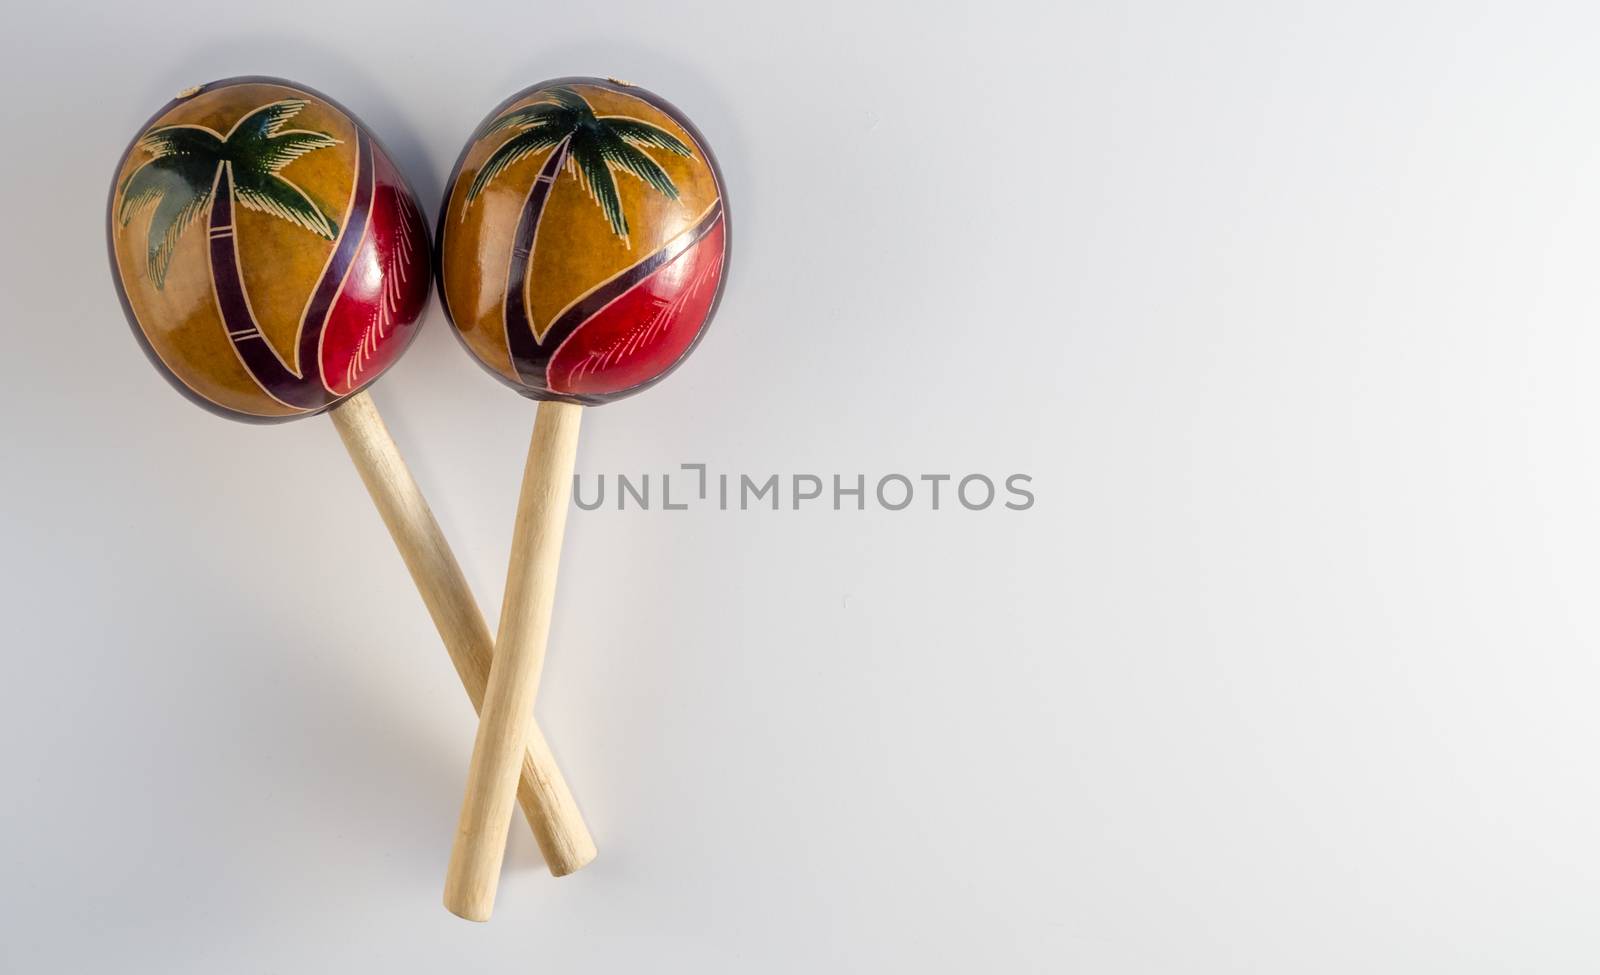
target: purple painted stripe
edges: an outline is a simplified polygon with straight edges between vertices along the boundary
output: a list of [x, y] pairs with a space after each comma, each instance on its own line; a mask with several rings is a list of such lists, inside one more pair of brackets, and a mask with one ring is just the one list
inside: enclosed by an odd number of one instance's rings
[[231, 166], [225, 166], [219, 181], [210, 217], [210, 247], [211, 269], [220, 314], [232, 344], [252, 378], [273, 397], [300, 410], [319, 410], [339, 398], [321, 380], [318, 358], [320, 342], [329, 311], [352, 264], [369, 219], [373, 196], [373, 166], [368, 138], [363, 132], [358, 139], [358, 176], [352, 209], [345, 222], [333, 256], [318, 284], [300, 328], [298, 361], [303, 374], [298, 376], [282, 363], [263, 335], [247, 301], [234, 241], [234, 201]]
[[363, 129], [358, 133], [358, 173], [351, 211], [347, 217], [334, 255], [316, 289], [301, 325], [298, 362], [305, 373], [321, 387], [318, 364], [321, 338], [333, 303], [355, 258], [366, 229], [374, 199], [375, 166], [369, 138]]
[[564, 139], [552, 152], [540, 171], [521, 212], [515, 233], [509, 265], [503, 316], [509, 353], [513, 364], [525, 384], [542, 386], [543, 369], [540, 348], [527, 314], [525, 291], [537, 231], [547, 199], [567, 154], [571, 140]]
[[234, 199], [231, 167], [225, 165], [218, 181], [210, 217], [210, 264], [218, 308], [230, 340], [246, 369], [262, 388], [289, 405], [308, 410], [326, 405], [303, 394], [307, 391], [296, 388], [299, 380], [281, 363], [261, 332], [248, 303], [238, 265], [233, 226]]

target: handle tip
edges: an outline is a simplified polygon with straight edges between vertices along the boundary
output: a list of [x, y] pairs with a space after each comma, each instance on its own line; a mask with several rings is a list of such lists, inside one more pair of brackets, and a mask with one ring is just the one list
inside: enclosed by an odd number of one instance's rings
[[482, 891], [475, 894], [447, 886], [442, 903], [449, 912], [465, 920], [482, 923], [489, 921], [492, 915], [494, 898], [492, 892], [485, 895]]
[[444, 884], [443, 905], [452, 913], [466, 920], [480, 922], [487, 922], [492, 915], [498, 886], [500, 862], [498, 854], [504, 845], [471, 844], [458, 835], [458, 842], [451, 855]]
[[558, 878], [568, 876], [585, 867], [595, 859], [598, 851], [591, 841], [586, 847], [576, 850], [566, 851], [563, 855], [547, 857], [547, 865], [552, 876]]

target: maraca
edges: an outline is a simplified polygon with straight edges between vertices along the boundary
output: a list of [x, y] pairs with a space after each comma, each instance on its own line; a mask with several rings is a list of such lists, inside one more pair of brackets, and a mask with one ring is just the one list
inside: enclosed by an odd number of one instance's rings
[[[243, 76], [189, 89], [161, 109], [141, 130], [118, 164], [109, 201], [108, 242], [114, 279], [132, 330], [158, 370], [185, 396], [217, 414], [249, 422], [276, 422], [328, 411], [405, 560], [475, 706], [486, 688], [492, 649], [488, 630], [459, 567], [364, 388], [397, 359], [413, 338], [431, 286], [426, 222], [410, 189], [382, 148], [354, 116], [324, 95], [280, 79]], [[536, 730], [529, 738], [522, 801], [553, 874], [565, 875], [593, 858], [593, 843], [543, 739]]]
[[613, 80], [565, 78], [527, 88], [498, 106], [473, 133], [455, 167], [438, 224], [438, 284], [447, 315], [466, 347], [489, 372], [539, 405], [521, 492], [497, 642], [446, 881], [445, 906], [464, 918], [486, 921], [492, 911], [510, 819], [517, 763], [528, 730], [547, 639], [582, 406], [603, 403], [647, 389], [679, 365], [703, 334], [722, 291], [728, 243], [723, 180], [704, 138], [678, 109], [642, 88]]

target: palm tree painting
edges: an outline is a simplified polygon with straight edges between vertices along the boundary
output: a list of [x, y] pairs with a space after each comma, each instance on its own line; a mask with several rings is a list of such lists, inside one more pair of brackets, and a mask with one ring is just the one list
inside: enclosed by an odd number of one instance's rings
[[[195, 124], [162, 125], [146, 131], [134, 147], [150, 156], [121, 182], [113, 216], [121, 228], [153, 206], [144, 248], [144, 276], [158, 293], [165, 288], [177, 246], [189, 228], [206, 216], [209, 275], [218, 314], [240, 364], [271, 400], [297, 411], [320, 411], [375, 375], [399, 350], [377, 351], [380, 341], [414, 319], [426, 297], [424, 223], [391, 165], [358, 123], [354, 181], [342, 227], [331, 211], [283, 172], [295, 160], [342, 143], [327, 133], [287, 127], [309, 102], [300, 98], [282, 98], [248, 111], [226, 134]], [[264, 335], [245, 288], [235, 224], [235, 205], [285, 221], [306, 233], [308, 242], [333, 241], [332, 251], [305, 303], [291, 355], [285, 356]], [[372, 266], [369, 272], [350, 274], [355, 265]]]
[[570, 175], [578, 176], [609, 222], [614, 234], [625, 241], [629, 238], [628, 223], [619, 197], [613, 167], [629, 172], [669, 199], [678, 200], [678, 190], [666, 171], [640, 148], [655, 147], [682, 156], [692, 156], [692, 151], [670, 132], [642, 120], [619, 116], [597, 116], [584, 98], [569, 86], [554, 86], [543, 93], [549, 99], [508, 113], [495, 120], [483, 134], [487, 136], [511, 127], [520, 132], [495, 150], [484, 163], [469, 187], [467, 198], [469, 203], [505, 168], [535, 152], [556, 146], [539, 175], [539, 185], [524, 211], [536, 220], [551, 184], [564, 163]]
[[[646, 120], [622, 114], [598, 114], [589, 101], [569, 84], [560, 83], [538, 90], [536, 100], [490, 119], [474, 138], [484, 140], [510, 129], [516, 132], [487, 155], [467, 185], [459, 219], [466, 220], [473, 205], [487, 187], [521, 159], [549, 150], [524, 200], [512, 236], [503, 309], [505, 339], [512, 364], [525, 388], [551, 390], [557, 385], [549, 365], [568, 338], [594, 320], [595, 307], [580, 300], [537, 330], [530, 318], [527, 297], [536, 239], [556, 182], [565, 172], [585, 191], [613, 238], [632, 251], [632, 230], [617, 183], [618, 173], [637, 178], [647, 192], [681, 203], [679, 186], [651, 153], [695, 159], [695, 150], [674, 132]], [[607, 285], [636, 284], [681, 254], [706, 234], [721, 214], [718, 203], [679, 239], [646, 254]], [[656, 342], [665, 326], [683, 307], [681, 296], [675, 305], [668, 300], [660, 313], [617, 346], [637, 351]], [[714, 266], [699, 261], [697, 288], [720, 272], [720, 258]], [[660, 226], [654, 226], [646, 247], [657, 248]], [[601, 349], [589, 362], [611, 364]], [[582, 220], [564, 213], [563, 219]], [[615, 89], [612, 84], [591, 86]]]
[[286, 165], [309, 152], [338, 145], [340, 141], [320, 132], [282, 129], [305, 106], [305, 100], [289, 99], [267, 105], [242, 118], [225, 137], [204, 126], [179, 124], [159, 127], [144, 134], [138, 147], [154, 157], [131, 174], [123, 184], [118, 218], [124, 226], [137, 214], [154, 202], [156, 209], [148, 231], [147, 273], [157, 289], [163, 288], [173, 250], [183, 232], [210, 201], [224, 166], [227, 170], [222, 189], [245, 207], [277, 216], [330, 241], [337, 236], [337, 224], [301, 189], [280, 174]]

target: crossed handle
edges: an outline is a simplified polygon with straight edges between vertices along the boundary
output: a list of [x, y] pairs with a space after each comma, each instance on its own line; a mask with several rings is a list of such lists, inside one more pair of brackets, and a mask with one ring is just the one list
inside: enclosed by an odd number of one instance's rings
[[[443, 640], [474, 707], [483, 711], [491, 670], [493, 644], [485, 622], [456, 559], [369, 396], [362, 391], [330, 411], [330, 415], [403, 558]], [[597, 850], [567, 785], [541, 732], [531, 720], [531, 709], [518, 749], [512, 756], [511, 790], [519, 799], [552, 875], [560, 877], [575, 871], [594, 859]], [[508, 807], [499, 841], [503, 848], [510, 815]]]
[[533, 706], [548, 636], [559, 560], [566, 519], [582, 408], [571, 403], [540, 402], [526, 465], [515, 525], [500, 625], [469, 771], [466, 792], [445, 883], [444, 904], [450, 911], [469, 920], [486, 921], [492, 913], [506, 843], [521, 754], [537, 730], [533, 720]]

